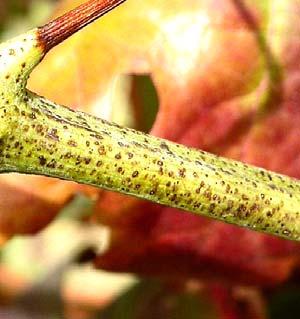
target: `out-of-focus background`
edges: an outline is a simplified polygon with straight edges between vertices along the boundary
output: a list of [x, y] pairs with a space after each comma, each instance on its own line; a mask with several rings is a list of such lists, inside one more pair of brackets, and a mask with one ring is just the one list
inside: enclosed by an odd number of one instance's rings
[[[47, 318], [86, 319], [106, 318], [139, 319], [203, 319], [300, 318], [299, 245], [188, 215], [138, 202], [129, 198], [63, 182], [12, 175], [0, 179], [0, 319]], [[190, 145], [273, 169], [300, 178], [298, 160], [299, 148], [297, 122], [292, 122], [297, 105], [298, 66], [293, 57], [299, 53], [299, 34], [291, 21], [300, 8], [295, 1], [255, 1], [229, 0], [181, 1], [143, 1], [128, 0], [128, 5], [87, 30], [87, 36], [75, 36], [48, 56], [29, 81], [29, 88], [58, 102], [90, 112], [113, 121]], [[3, 41], [42, 23], [84, 1], [58, 0], [0, 0], [0, 37]], [[288, 114], [281, 114], [278, 109], [288, 109]], [[273, 137], [270, 127], [274, 127], [277, 135]], [[284, 151], [285, 156], [273, 156]], [[289, 38], [288, 46], [283, 40]]]

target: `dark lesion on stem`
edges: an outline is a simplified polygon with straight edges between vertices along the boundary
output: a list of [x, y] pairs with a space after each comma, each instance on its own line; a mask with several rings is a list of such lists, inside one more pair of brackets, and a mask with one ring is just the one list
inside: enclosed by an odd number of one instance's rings
[[39, 28], [38, 31], [40, 45], [42, 46], [44, 52], [46, 53], [50, 50], [55, 46], [62, 42], [76, 32], [94, 21], [98, 18], [110, 11], [121, 4], [127, 0], [91, 0], [58, 18]]

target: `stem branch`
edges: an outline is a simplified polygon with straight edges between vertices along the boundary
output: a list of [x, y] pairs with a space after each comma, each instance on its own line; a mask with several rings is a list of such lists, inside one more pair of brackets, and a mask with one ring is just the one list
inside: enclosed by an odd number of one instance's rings
[[58, 44], [62, 42], [73, 34], [121, 4], [127, 0], [91, 0], [74, 9], [68, 12], [62, 16], [39, 28], [39, 40], [44, 49], [45, 54], [51, 49]]

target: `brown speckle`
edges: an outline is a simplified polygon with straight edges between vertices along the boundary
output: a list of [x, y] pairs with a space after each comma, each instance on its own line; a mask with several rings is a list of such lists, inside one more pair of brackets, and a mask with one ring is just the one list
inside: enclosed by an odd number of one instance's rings
[[98, 153], [101, 155], [105, 155], [106, 153], [105, 147], [102, 145], [98, 148]]
[[101, 161], [97, 161], [96, 166], [98, 167], [102, 166], [103, 162]]
[[139, 172], [138, 171], [134, 171], [132, 175], [133, 178], [137, 177], [139, 174]]
[[116, 159], [119, 160], [122, 158], [121, 153], [117, 153], [115, 156]]
[[44, 166], [46, 163], [46, 158], [43, 156], [39, 156], [39, 162], [41, 166]]
[[69, 140], [68, 143], [69, 146], [73, 147], [77, 147], [77, 142], [73, 140]]

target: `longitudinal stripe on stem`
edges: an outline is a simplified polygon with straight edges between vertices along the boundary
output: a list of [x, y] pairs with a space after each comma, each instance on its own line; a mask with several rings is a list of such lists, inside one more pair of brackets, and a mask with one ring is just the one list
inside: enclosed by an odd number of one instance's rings
[[74, 9], [58, 18], [39, 28], [39, 39], [45, 53], [46, 53], [52, 48], [66, 39], [76, 32], [121, 4], [127, 0], [91, 0]]

